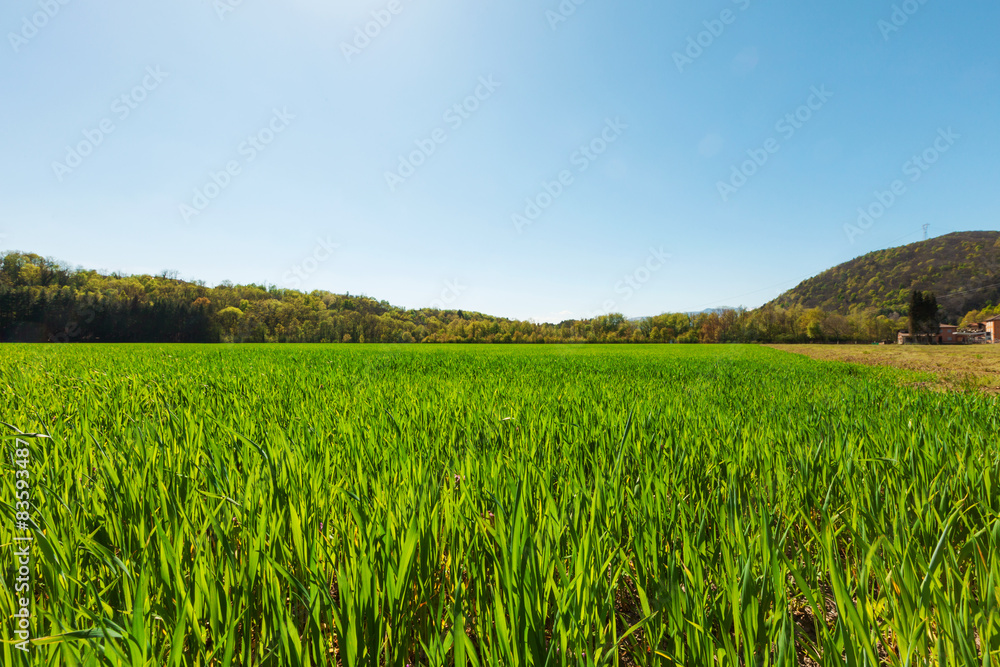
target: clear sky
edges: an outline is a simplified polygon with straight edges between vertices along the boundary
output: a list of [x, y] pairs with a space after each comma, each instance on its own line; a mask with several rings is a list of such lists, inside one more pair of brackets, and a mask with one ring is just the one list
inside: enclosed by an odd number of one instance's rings
[[89, 268], [155, 274], [168, 269], [213, 285], [225, 280], [365, 294], [405, 307], [445, 306], [552, 322], [613, 309], [631, 316], [763, 303], [806, 277], [866, 252], [921, 239], [925, 223], [933, 236], [957, 230], [1000, 230], [1000, 5], [994, 0], [844, 0], [836, 2], [777, 0], [543, 0], [356, 0], [191, 0], [112, 2], [6, 0], [0, 9], [0, 119], [0, 248], [30, 251]]

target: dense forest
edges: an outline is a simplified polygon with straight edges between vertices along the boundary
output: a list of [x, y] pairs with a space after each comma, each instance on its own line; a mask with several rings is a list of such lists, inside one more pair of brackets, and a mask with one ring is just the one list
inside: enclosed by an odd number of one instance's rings
[[[619, 313], [552, 324], [513, 320], [463, 310], [403, 309], [368, 297], [319, 291], [307, 293], [270, 286], [221, 284], [215, 288], [169, 276], [103, 274], [93, 270], [75, 269], [34, 254], [11, 252], [0, 255], [0, 340], [11, 342], [251, 342], [352, 343], [592, 343], [857, 342], [889, 341], [908, 326], [904, 313], [854, 307], [846, 312], [772, 304], [753, 311], [738, 309], [700, 313], [671, 313], [631, 321]], [[988, 306], [965, 317], [970, 321], [1000, 312], [1000, 308]]]
[[906, 311], [912, 290], [931, 291], [937, 295], [943, 318], [954, 324], [970, 311], [981, 309], [988, 304], [1000, 303], [1000, 232], [959, 232], [904, 246], [873, 252], [835, 267], [807, 280], [777, 298], [771, 306], [817, 308], [846, 315], [853, 309], [870, 309], [884, 315]]

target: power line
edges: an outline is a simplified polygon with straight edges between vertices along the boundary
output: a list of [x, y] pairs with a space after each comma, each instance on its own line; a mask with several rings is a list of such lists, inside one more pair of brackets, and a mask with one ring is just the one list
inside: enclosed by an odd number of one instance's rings
[[954, 292], [943, 296], [940, 298], [947, 298], [960, 295], [967, 294], [994, 287], [1000, 286], [1000, 283], [994, 283], [996, 284], [987, 285], [972, 289], [958, 292]]

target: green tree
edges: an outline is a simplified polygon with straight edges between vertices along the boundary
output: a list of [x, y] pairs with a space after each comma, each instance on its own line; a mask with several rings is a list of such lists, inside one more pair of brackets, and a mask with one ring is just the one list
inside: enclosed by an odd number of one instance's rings
[[231, 341], [235, 341], [236, 337], [236, 333], [240, 323], [244, 315], [243, 311], [238, 308], [230, 306], [221, 310], [217, 315], [218, 322]]
[[807, 335], [810, 340], [817, 341], [823, 339], [823, 331], [821, 323], [816, 320], [814, 320], [807, 325]]
[[678, 338], [678, 342], [684, 344], [692, 344], [699, 343], [699, 337], [698, 332], [692, 329], [683, 334]]
[[936, 296], [933, 292], [913, 290], [910, 297], [909, 322], [910, 333], [915, 342], [923, 338], [929, 342], [940, 331], [939, 308]]

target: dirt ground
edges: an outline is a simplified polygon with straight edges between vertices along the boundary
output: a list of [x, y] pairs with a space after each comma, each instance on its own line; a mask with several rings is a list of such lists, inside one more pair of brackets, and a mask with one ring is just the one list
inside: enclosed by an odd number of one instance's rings
[[921, 345], [878, 345], [771, 345], [776, 349], [804, 355], [815, 359], [839, 361], [877, 366], [890, 366], [913, 371], [935, 374], [937, 380], [936, 389], [1000, 393], [1000, 344], [992, 345], [925, 346]]

